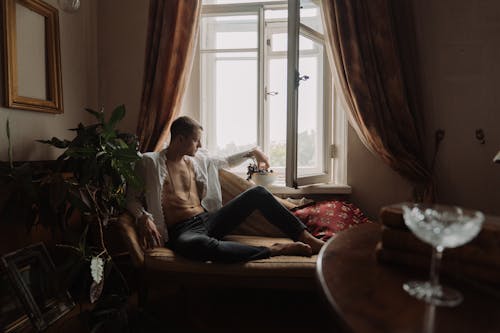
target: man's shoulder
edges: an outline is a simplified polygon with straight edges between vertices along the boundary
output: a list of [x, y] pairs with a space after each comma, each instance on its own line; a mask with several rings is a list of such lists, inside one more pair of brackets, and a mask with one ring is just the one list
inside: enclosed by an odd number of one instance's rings
[[141, 154], [142, 159], [158, 159], [161, 154], [161, 150], [160, 152], [146, 152]]
[[208, 165], [208, 164], [213, 163], [219, 163], [223, 161], [225, 161], [225, 157], [221, 157], [216, 155], [210, 154], [208, 150], [207, 149], [203, 149], [199, 148], [197, 152], [193, 158], [196, 162]]
[[161, 150], [160, 152], [150, 152], [142, 153], [141, 156], [141, 161], [143, 165], [157, 165], [159, 162], [161, 158], [162, 154]]
[[192, 158], [192, 160], [198, 163], [205, 163], [207, 162], [212, 158], [210, 154], [207, 149], [200, 149], [202, 148], [198, 149], [196, 153]]
[[197, 158], [206, 158], [210, 157], [209, 151], [205, 148], [199, 148], [196, 152], [194, 157]]

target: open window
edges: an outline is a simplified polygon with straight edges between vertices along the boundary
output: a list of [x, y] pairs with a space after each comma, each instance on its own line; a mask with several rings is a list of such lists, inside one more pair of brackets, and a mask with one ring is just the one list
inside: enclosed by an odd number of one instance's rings
[[[316, 183], [326, 183], [339, 180], [333, 179], [335, 165], [332, 161], [334, 149], [333, 103], [331, 75], [325, 51], [320, 6], [316, 1], [268, 1], [204, 0], [200, 29], [200, 89], [201, 121], [206, 130], [206, 144], [211, 152], [222, 155], [231, 154], [258, 144], [270, 158], [271, 167], [277, 174], [282, 183], [290, 187]], [[245, 166], [241, 166], [236, 172], [245, 173]]]

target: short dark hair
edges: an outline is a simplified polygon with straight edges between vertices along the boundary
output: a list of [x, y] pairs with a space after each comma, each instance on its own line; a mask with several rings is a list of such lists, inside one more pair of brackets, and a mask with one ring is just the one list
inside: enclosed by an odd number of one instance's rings
[[203, 130], [203, 128], [198, 122], [191, 118], [187, 116], [182, 116], [173, 121], [170, 131], [171, 133], [171, 140], [180, 135], [181, 135], [186, 137], [192, 135], [195, 131], [197, 129]]

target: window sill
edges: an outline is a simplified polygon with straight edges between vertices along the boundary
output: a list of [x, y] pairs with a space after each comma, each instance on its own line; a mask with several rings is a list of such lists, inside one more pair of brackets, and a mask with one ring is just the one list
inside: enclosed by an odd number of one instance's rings
[[[284, 180], [278, 179], [274, 185], [266, 186], [267, 189], [272, 193], [276, 195], [296, 195], [319, 194], [351, 194], [352, 190], [351, 186], [347, 185], [331, 183], [324, 183], [308, 185], [301, 186], [297, 189], [285, 186]], [[246, 180], [247, 176], [246, 174], [239, 172], [233, 172], [233, 173]]]
[[349, 185], [345, 185], [328, 183], [326, 184], [317, 184], [302, 186], [296, 189], [294, 188], [287, 187], [283, 185], [272, 185], [267, 187], [268, 190], [274, 194], [279, 195], [296, 195], [319, 194], [352, 194], [352, 189]]

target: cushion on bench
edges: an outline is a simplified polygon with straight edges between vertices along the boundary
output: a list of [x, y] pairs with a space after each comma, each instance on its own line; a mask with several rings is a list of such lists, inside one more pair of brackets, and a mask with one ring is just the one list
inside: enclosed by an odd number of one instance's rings
[[[172, 250], [165, 248], [155, 248], [145, 252], [145, 265], [148, 269], [152, 269], [160, 271], [171, 271], [187, 273], [242, 276], [248, 277], [255, 276], [263, 277], [267, 276], [280, 277], [286, 277], [290, 276], [299, 277], [312, 277], [314, 274], [317, 256], [308, 257], [292, 256], [276, 256], [270, 258], [235, 264], [215, 263], [208, 262], [202, 263], [187, 259], [173, 253]], [[262, 246], [270, 246], [275, 243], [290, 243], [291, 239], [251, 236], [233, 235], [225, 238], [225, 239], [251, 245]]]

